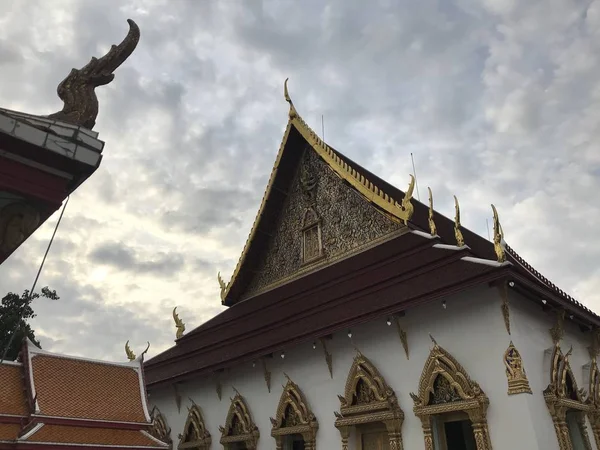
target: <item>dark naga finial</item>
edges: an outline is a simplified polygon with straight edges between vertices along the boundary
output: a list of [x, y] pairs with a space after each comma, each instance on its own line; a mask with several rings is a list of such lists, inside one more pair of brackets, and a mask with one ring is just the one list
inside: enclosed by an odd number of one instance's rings
[[90, 129], [94, 127], [98, 111], [98, 99], [94, 91], [96, 87], [105, 85], [111, 82], [114, 78], [113, 72], [130, 56], [137, 46], [140, 36], [140, 29], [133, 20], [127, 19], [130, 28], [127, 35], [119, 45], [113, 45], [107, 54], [99, 59], [92, 57], [91, 61], [81, 69], [72, 69], [70, 73], [59, 85], [57, 89], [58, 96], [65, 102], [62, 110], [47, 117]]

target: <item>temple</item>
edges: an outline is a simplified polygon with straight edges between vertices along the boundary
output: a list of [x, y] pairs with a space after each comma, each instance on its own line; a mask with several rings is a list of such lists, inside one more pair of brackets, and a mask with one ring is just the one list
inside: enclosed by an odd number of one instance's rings
[[155, 431], [147, 402], [143, 377], [143, 356], [127, 363], [111, 363], [55, 354], [40, 349], [27, 340], [18, 361], [0, 363], [0, 449], [79, 448], [149, 448], [154, 449], [169, 448], [168, 444], [154, 437]]
[[161, 421], [162, 439], [181, 449], [273, 449], [419, 449], [434, 450], [545, 449], [597, 449], [600, 442], [600, 398], [597, 363], [600, 317], [565, 293], [534, 269], [505, 242], [498, 212], [494, 207], [494, 242], [461, 227], [459, 200], [455, 197], [455, 216], [449, 219], [435, 210], [431, 189], [427, 206], [412, 198], [414, 179], [407, 176], [408, 189], [402, 191], [363, 168], [323, 141], [301, 118], [285, 86], [284, 95], [290, 106], [288, 122], [266, 190], [242, 253], [229, 282], [218, 276], [222, 302], [229, 309], [187, 333], [179, 312], [172, 310], [177, 332], [174, 346], [144, 363], [149, 399]]

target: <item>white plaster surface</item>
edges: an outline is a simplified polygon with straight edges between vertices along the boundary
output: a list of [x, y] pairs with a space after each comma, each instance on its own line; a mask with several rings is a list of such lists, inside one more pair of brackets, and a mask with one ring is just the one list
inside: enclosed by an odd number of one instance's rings
[[[510, 449], [521, 450], [558, 449], [552, 421], [542, 397], [542, 391], [548, 384], [546, 368], [542, 367], [544, 350], [552, 344], [548, 331], [552, 323], [540, 308], [526, 300], [511, 297], [512, 337], [506, 331], [500, 306], [501, 300], [497, 289], [485, 286], [446, 299], [447, 309], [443, 308], [440, 301], [409, 310], [399, 321], [408, 335], [409, 356], [407, 360], [395, 326], [387, 326], [385, 316], [352, 330], [352, 341], [363, 354], [373, 362], [396, 393], [406, 417], [402, 428], [404, 449], [424, 449], [421, 421], [413, 414], [413, 402], [408, 393], [417, 391], [422, 370], [432, 345], [428, 333], [432, 334], [440, 346], [452, 354], [489, 397], [488, 422], [494, 450]], [[224, 424], [234, 386], [246, 399], [255, 422], [260, 430], [258, 449], [275, 449], [275, 440], [270, 436], [271, 426], [269, 417], [274, 417], [285, 379], [283, 372], [287, 373], [302, 389], [318, 420], [317, 449], [341, 449], [341, 435], [334, 426], [334, 411], [340, 409], [337, 394], [343, 394], [347, 376], [355, 353], [351, 340], [346, 331], [335, 334], [327, 347], [333, 355], [333, 379], [330, 378], [321, 345], [313, 349], [311, 341], [285, 350], [285, 360], [276, 355], [267, 365], [273, 376], [271, 393], [267, 392], [261, 364], [245, 364], [233, 368], [222, 375], [223, 399], [218, 401], [214, 379], [205, 376], [179, 386], [182, 399], [181, 412], [177, 411], [173, 387], [150, 390], [150, 403], [160, 409], [172, 430], [172, 440], [177, 446], [179, 433], [183, 433], [190, 398], [202, 408], [206, 425], [213, 438], [213, 448], [221, 448], [219, 426]], [[511, 340], [521, 353], [534, 394], [507, 395], [507, 383], [503, 355]], [[564, 346], [574, 344], [572, 364], [578, 383], [582, 386], [581, 367], [588, 359], [584, 341], [576, 339], [582, 332], [569, 329]], [[358, 448], [351, 438], [350, 449]]]

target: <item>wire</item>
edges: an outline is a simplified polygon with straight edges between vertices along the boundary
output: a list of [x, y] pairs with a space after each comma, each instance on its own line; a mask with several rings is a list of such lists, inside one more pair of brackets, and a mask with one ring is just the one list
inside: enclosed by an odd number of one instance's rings
[[[50, 240], [34, 281], [31, 289], [29, 292], [29, 301], [30, 301], [39, 278], [48, 254], [51, 247], [57, 231], [70, 198], [70, 194], [66, 200], [64, 204], [60, 215], [56, 224], [54, 231]], [[0, 364], [4, 361], [13, 342], [15, 336], [18, 332], [20, 328], [22, 319], [22, 311], [17, 321], [17, 324], [11, 336], [7, 345], [4, 350], [1, 358], [0, 359]]]

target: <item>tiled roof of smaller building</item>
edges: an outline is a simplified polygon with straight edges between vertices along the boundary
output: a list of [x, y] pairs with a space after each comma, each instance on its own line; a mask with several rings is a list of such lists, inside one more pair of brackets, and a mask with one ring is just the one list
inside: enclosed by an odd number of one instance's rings
[[28, 348], [28, 364], [30, 372], [30, 382], [33, 396], [36, 400], [36, 415], [117, 422], [150, 423], [150, 419], [143, 386], [141, 361], [134, 361], [126, 363], [111, 363], [53, 354], [39, 349], [32, 344]]
[[0, 364], [0, 416], [20, 416], [24, 417], [28, 415], [28, 408], [25, 395], [25, 387], [23, 379], [23, 368], [21, 364], [9, 362], [4, 362]]
[[44, 444], [52, 444], [56, 443], [74, 445], [91, 445], [114, 446], [123, 446], [141, 448], [166, 448], [167, 444], [161, 442], [152, 437], [149, 433], [138, 430], [73, 426], [55, 425], [46, 425], [40, 427], [32, 433], [19, 441], [31, 444], [37, 443]]
[[0, 423], [0, 442], [13, 441], [18, 437], [21, 427], [19, 424], [11, 423]]

